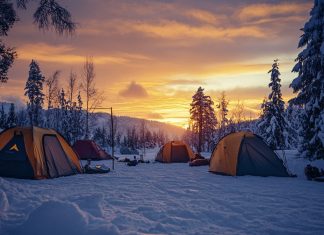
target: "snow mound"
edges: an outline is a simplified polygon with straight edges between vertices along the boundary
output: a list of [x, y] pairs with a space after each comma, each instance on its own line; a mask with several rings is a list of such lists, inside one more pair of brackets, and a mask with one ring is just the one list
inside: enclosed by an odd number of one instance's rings
[[22, 232], [25, 234], [29, 234], [40, 235], [45, 234], [49, 235], [66, 234], [85, 234], [87, 223], [88, 225], [88, 217], [76, 204], [68, 202], [58, 201], [46, 201], [39, 207], [32, 212], [27, 220], [18, 230], [17, 233]]

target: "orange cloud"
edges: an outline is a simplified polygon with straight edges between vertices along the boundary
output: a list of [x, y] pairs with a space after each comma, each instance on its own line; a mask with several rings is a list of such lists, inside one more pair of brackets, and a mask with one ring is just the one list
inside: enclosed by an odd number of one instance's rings
[[267, 36], [264, 31], [257, 27], [252, 26], [232, 27], [225, 28], [210, 26], [212, 25], [195, 26], [175, 21], [163, 21], [160, 23], [130, 22], [121, 22], [118, 27], [118, 30], [124, 33], [130, 32], [130, 30], [137, 32], [143, 33], [151, 37], [157, 37], [169, 39], [180, 39], [184, 38], [201, 39], [205, 38], [210, 39], [228, 39], [240, 37], [264, 38]]
[[[76, 49], [70, 46], [64, 45], [56, 45], [56, 46], [43, 43], [38, 43], [34, 44], [25, 44], [19, 48], [19, 59], [28, 60], [34, 59], [38, 61], [47, 62], [51, 62], [67, 64], [75, 64], [84, 63], [85, 55], [75, 53]], [[149, 60], [150, 58], [146, 56], [142, 55], [126, 53], [119, 53], [119, 55], [113, 56], [94, 56], [94, 63], [99, 64], [126, 64], [133, 60]]]
[[286, 3], [274, 4], [263, 3], [261, 4], [255, 4], [249, 5], [241, 9], [238, 14], [239, 19], [246, 21], [250, 21], [260, 19], [271, 18], [283, 16], [288, 16], [294, 14], [294, 15], [299, 14], [303, 14], [310, 8], [312, 4], [310, 3], [299, 3], [284, 2]]
[[159, 120], [163, 120], [164, 118], [161, 114], [157, 113], [147, 113], [146, 116], [147, 119]]
[[218, 18], [220, 17], [216, 16], [210, 12], [202, 10], [195, 9], [189, 10], [184, 14], [195, 19], [202, 22], [210, 24], [214, 24], [218, 23], [220, 19]]

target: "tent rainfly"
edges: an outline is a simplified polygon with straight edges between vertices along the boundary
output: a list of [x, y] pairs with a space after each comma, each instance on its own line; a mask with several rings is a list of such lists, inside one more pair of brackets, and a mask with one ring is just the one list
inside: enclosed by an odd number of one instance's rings
[[251, 175], [256, 176], [279, 176], [283, 177], [290, 176], [282, 161], [268, 145], [258, 136], [250, 132], [237, 132], [228, 135], [221, 139], [215, 148], [210, 158], [209, 171], [213, 173], [235, 176]]
[[0, 176], [5, 177], [37, 179], [52, 178], [80, 173], [83, 172], [77, 155], [72, 148], [63, 137], [54, 130], [35, 127], [15, 127], [3, 131], [0, 135]]
[[77, 153], [80, 159], [85, 160], [89, 159], [94, 160], [108, 160], [113, 159], [110, 155], [98, 146], [94, 141], [90, 140], [78, 140], [73, 146], [74, 151]]

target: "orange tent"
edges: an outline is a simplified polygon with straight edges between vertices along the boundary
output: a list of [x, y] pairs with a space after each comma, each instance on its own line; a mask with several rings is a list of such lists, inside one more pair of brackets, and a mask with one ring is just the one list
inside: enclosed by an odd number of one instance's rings
[[210, 160], [209, 171], [214, 173], [235, 176], [249, 175], [260, 176], [289, 176], [288, 172], [284, 165], [282, 160], [278, 157], [274, 151], [270, 149], [264, 141], [258, 136], [250, 132], [246, 132], [242, 131], [242, 132], [231, 133], [219, 141], [212, 154]]
[[181, 141], [171, 141], [162, 146], [157, 155], [155, 159], [156, 161], [164, 163], [185, 163], [190, 161], [194, 159], [195, 158], [195, 154], [194, 154], [192, 149], [185, 143]]
[[46, 129], [35, 127], [15, 127], [3, 131], [0, 135], [0, 176], [6, 177], [23, 178], [32, 178], [36, 179], [51, 178], [70, 175], [83, 172], [77, 155], [63, 137], [55, 131], [51, 129]]

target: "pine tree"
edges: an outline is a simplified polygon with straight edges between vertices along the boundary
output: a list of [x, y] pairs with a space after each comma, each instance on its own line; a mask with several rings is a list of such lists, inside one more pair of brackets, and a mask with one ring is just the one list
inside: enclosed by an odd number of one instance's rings
[[280, 79], [279, 65], [278, 60], [274, 60], [272, 68], [269, 72], [271, 75], [269, 86], [272, 90], [268, 97], [268, 101], [264, 100], [262, 107], [263, 112], [259, 121], [258, 126], [260, 130], [259, 133], [272, 149], [283, 149], [289, 146], [288, 141], [288, 134], [287, 129], [288, 125], [285, 116], [285, 104], [282, 98]]
[[108, 142], [107, 132], [105, 128], [104, 127], [98, 128], [100, 127], [96, 128], [93, 135], [93, 139], [100, 147], [105, 148], [107, 146]]
[[84, 113], [82, 107], [83, 104], [80, 92], [79, 91], [77, 98], [77, 103], [74, 103], [73, 108], [74, 106], [74, 109], [72, 117], [72, 142], [74, 143], [76, 140], [81, 139], [84, 137], [84, 128], [85, 124]]
[[289, 149], [297, 149], [298, 147], [298, 135], [300, 132], [302, 127], [301, 124], [301, 118], [304, 111], [302, 107], [297, 106], [290, 104], [285, 111], [286, 120], [289, 120], [289, 122], [287, 122], [288, 126], [287, 130], [288, 132], [288, 139]]
[[15, 107], [14, 103], [11, 103], [8, 115], [6, 124], [7, 128], [9, 128], [13, 127], [17, 125], [17, 116], [15, 112]]
[[310, 160], [319, 159], [324, 159], [324, 0], [314, 0], [314, 6], [310, 13], [310, 18], [302, 30], [303, 34], [300, 39], [298, 46], [300, 48], [304, 48], [302, 52], [298, 55], [296, 60], [297, 62], [293, 69], [293, 72], [297, 72], [298, 76], [294, 79], [290, 85], [293, 89], [297, 96], [290, 101], [290, 103], [303, 106], [304, 108], [304, 113], [301, 118], [302, 130], [300, 133], [300, 140], [299, 151], [302, 156]]
[[41, 117], [42, 107], [44, 102], [43, 85], [44, 81], [44, 77], [41, 73], [39, 66], [36, 61], [32, 60], [30, 67], [28, 81], [27, 79], [25, 90], [25, 96], [27, 96], [29, 100], [27, 103], [27, 108], [29, 116], [30, 121], [30, 125], [39, 126], [41, 123]]
[[5, 112], [3, 103], [1, 104], [0, 117], [0, 129], [4, 129], [8, 128], [6, 126], [7, 116]]
[[65, 138], [68, 142], [71, 142], [71, 122], [69, 114], [69, 108], [68, 103], [65, 97], [65, 92], [63, 88], [62, 87], [59, 98], [60, 110], [60, 126], [59, 131]]
[[200, 152], [203, 150], [204, 146], [208, 140], [213, 139], [213, 135], [216, 129], [217, 121], [213, 107], [214, 104], [210, 96], [205, 96], [203, 87], [199, 87], [195, 94], [193, 95], [192, 100], [190, 112], [190, 122], [192, 131], [198, 140], [195, 144], [197, 151]]
[[17, 126], [23, 126], [21, 127], [28, 126], [28, 114], [26, 110], [27, 109], [20, 109], [17, 114]]

